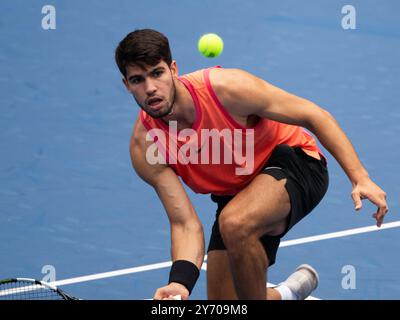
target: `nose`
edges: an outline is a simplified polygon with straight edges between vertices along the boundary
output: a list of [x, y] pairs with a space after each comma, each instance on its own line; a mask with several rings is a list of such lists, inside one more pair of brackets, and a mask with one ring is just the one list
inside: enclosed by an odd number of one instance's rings
[[154, 83], [151, 79], [147, 78], [146, 81], [146, 94], [150, 96], [156, 92], [157, 90], [157, 89]]

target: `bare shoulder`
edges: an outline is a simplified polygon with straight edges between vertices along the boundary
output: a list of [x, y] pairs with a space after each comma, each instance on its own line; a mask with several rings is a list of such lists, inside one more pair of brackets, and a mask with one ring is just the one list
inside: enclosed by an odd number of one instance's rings
[[228, 69], [214, 68], [210, 73], [210, 81], [215, 93], [222, 104], [231, 112], [241, 115], [247, 115], [251, 114], [250, 108], [246, 108], [246, 105], [242, 102], [248, 102], [249, 106], [261, 90], [265, 93], [269, 85], [266, 81], [242, 69]]
[[131, 137], [130, 144], [130, 150], [131, 156], [135, 156], [143, 151], [145, 151], [146, 143], [146, 137], [147, 131], [139, 117], [136, 120]]
[[130, 146], [133, 147], [131, 146], [139, 144], [145, 139], [147, 132], [147, 131], [142, 122], [140, 118], [140, 116], [138, 116], [135, 122], [133, 130], [131, 137], [131, 142]]
[[138, 118], [135, 123], [130, 142], [130, 152], [131, 160], [133, 167], [139, 176], [144, 180], [153, 186], [156, 183], [157, 177], [160, 173], [165, 172], [168, 168], [171, 170], [167, 165], [163, 164], [151, 164], [147, 161], [146, 157], [146, 153], [149, 147], [154, 143], [152, 140], [146, 139], [147, 131], [139, 117]]
[[251, 74], [242, 69], [238, 69], [212, 68], [209, 74], [210, 76], [210, 81], [215, 91], [222, 91], [228, 89], [233, 88], [238, 85], [243, 84], [243, 79], [247, 80], [251, 75]]

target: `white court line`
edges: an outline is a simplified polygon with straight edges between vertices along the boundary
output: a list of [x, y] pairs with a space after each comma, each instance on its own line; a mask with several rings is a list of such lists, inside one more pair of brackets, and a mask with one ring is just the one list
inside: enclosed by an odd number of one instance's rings
[[306, 237], [298, 239], [283, 241], [281, 242], [280, 247], [284, 247], [296, 245], [323, 240], [336, 238], [363, 233], [383, 230], [384, 229], [388, 229], [398, 227], [400, 227], [400, 221], [393, 222], [382, 224], [380, 228], [375, 225], [371, 226], [352, 229], [336, 232], [329, 233], [315, 236]]
[[147, 271], [160, 269], [170, 267], [173, 263], [170, 261], [158, 263], [137, 267], [123, 269], [107, 272], [78, 277], [67, 279], [51, 282], [48, 284], [55, 286], [60, 286], [89, 281], [113, 277], [130, 274]]
[[[164, 262], [153, 264], [130, 268], [95, 274], [51, 282], [48, 284], [55, 286], [59, 286], [95, 280], [124, 275], [147, 271], [160, 269], [170, 267], [172, 264], [171, 260]], [[400, 227], [400, 221], [394, 221], [396, 222], [385, 223], [379, 228], [375, 226], [371, 226], [351, 229], [342, 231], [307, 237], [292, 240], [282, 241], [279, 247], [284, 247], [302, 244], [312, 242], [335, 238], [364, 233], [383, 230], [391, 228]], [[203, 263], [201, 270], [206, 270], [206, 264]], [[205, 260], [207, 260], [207, 256], [205, 256]]]

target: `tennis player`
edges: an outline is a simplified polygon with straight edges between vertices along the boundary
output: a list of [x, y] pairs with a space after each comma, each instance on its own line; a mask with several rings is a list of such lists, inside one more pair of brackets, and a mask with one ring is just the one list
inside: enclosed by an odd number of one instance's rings
[[292, 227], [313, 210], [322, 199], [328, 188], [327, 162], [312, 133], [340, 164], [352, 184], [351, 194], [356, 210], [361, 208], [363, 199], [368, 199], [378, 207], [374, 217], [380, 227], [388, 210], [385, 192], [372, 181], [359, 159], [352, 145], [331, 114], [314, 103], [289, 93], [245, 71], [236, 69], [210, 68], [179, 76], [176, 61], [172, 60], [168, 39], [156, 30], [144, 29], [131, 32], [119, 43], [115, 53], [116, 62], [123, 77], [123, 82], [142, 110], [135, 123], [130, 146], [132, 164], [138, 175], [155, 189], [167, 213], [171, 228], [171, 250], [173, 263], [168, 284], [156, 290], [154, 299], [164, 299], [176, 295], [188, 298], [198, 278], [205, 252], [204, 236], [202, 225], [180, 180], [196, 193], [211, 194], [211, 198], [217, 205], [217, 214], [208, 248], [207, 282], [209, 299], [305, 299], [318, 284], [318, 275], [312, 267], [303, 265], [277, 287], [266, 290], [267, 269], [274, 264], [280, 240]]

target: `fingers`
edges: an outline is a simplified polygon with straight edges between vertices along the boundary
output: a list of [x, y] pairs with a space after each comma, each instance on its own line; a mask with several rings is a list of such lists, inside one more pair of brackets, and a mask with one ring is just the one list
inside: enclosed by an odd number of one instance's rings
[[162, 300], [167, 299], [172, 296], [165, 290], [165, 287], [157, 289], [154, 295], [153, 300]]
[[188, 298], [189, 297], [184, 294], [178, 293], [174, 290], [175, 291], [166, 288], [168, 287], [164, 287], [157, 289], [154, 295], [153, 300], [187, 300]]
[[374, 213], [373, 216], [376, 220], [378, 222], [376, 223], [377, 227], [381, 227], [381, 226], [383, 222], [384, 216], [381, 216], [377, 214], [379, 213]]
[[377, 204], [377, 212], [372, 215], [376, 219], [377, 223], [377, 227], [381, 227], [382, 224], [385, 216], [388, 211], [388, 206], [386, 200], [386, 193], [382, 191], [374, 198], [371, 197], [369, 198], [371, 202], [373, 202], [376, 206]]
[[361, 196], [359, 192], [353, 191], [351, 194], [355, 207], [355, 210], [358, 211], [361, 209], [362, 205]]
[[372, 193], [362, 192], [362, 194], [358, 189], [352, 191], [351, 195], [355, 206], [355, 210], [358, 211], [362, 208], [362, 199], [368, 199], [377, 206], [377, 212], [373, 213], [373, 218], [375, 218], [377, 223], [376, 222], [377, 227], [381, 227], [385, 216], [388, 211], [388, 208], [386, 200], [386, 194], [383, 190], [379, 189], [379, 190]]
[[153, 299], [154, 300], [162, 300], [163, 298], [162, 292], [161, 292], [159, 288], [155, 293]]
[[382, 224], [385, 216], [388, 211], [388, 207], [386, 203], [386, 201], [379, 206], [378, 207], [377, 212], [373, 214], [373, 217], [376, 219], [377, 223], [377, 227], [381, 227]]

